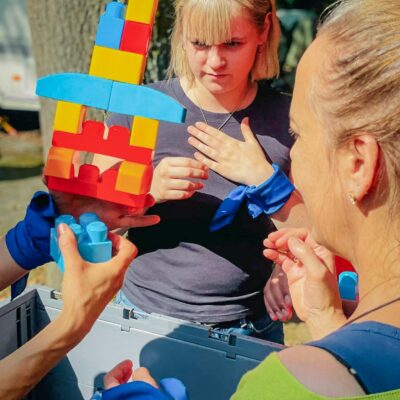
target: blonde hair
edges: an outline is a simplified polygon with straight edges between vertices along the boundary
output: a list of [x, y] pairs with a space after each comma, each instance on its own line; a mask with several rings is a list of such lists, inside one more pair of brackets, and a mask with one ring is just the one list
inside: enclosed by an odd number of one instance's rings
[[[325, 121], [324, 125], [334, 146], [338, 147], [345, 143], [352, 137], [360, 133], [368, 133], [373, 135], [379, 144], [383, 157], [378, 178], [382, 184], [378, 189], [390, 194], [392, 206], [399, 205], [400, 177], [400, 9], [398, 0], [340, 0], [333, 5], [318, 30], [318, 36], [327, 38], [331, 50], [328, 63], [329, 70], [315, 79], [319, 81], [314, 87], [313, 92], [321, 99], [313, 99], [320, 118]], [[383, 174], [387, 175], [388, 185], [382, 180]]]
[[202, 42], [211, 44], [229, 41], [231, 37], [230, 26], [230, 21], [237, 9], [233, 4], [243, 7], [249, 14], [253, 22], [260, 30], [264, 29], [265, 19], [268, 13], [271, 13], [271, 22], [266, 45], [261, 47], [256, 57], [251, 73], [251, 80], [259, 80], [279, 76], [279, 69], [278, 50], [280, 34], [279, 22], [276, 13], [275, 0], [175, 0], [175, 22], [171, 39], [171, 59], [168, 74], [170, 78], [174, 75], [187, 78], [189, 82], [193, 82], [194, 76], [189, 66], [184, 47], [184, 24], [189, 27], [191, 35]]

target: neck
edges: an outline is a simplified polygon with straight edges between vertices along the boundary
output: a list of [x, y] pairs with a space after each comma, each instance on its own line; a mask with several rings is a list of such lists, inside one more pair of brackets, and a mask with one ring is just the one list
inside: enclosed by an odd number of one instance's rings
[[196, 79], [191, 85], [186, 78], [181, 78], [180, 80], [182, 88], [191, 101], [204, 110], [216, 113], [230, 113], [247, 107], [252, 103], [257, 93], [258, 86], [256, 82], [245, 81], [230, 91], [219, 93], [212, 93], [200, 82]]
[[[356, 267], [359, 277], [359, 304], [350, 319], [356, 318], [362, 314], [379, 306], [397, 298], [400, 296], [400, 252], [397, 237], [387, 224], [381, 223], [386, 220], [382, 214], [379, 218], [379, 223], [375, 218], [375, 224], [370, 218], [368, 226], [362, 226], [358, 233], [355, 231], [353, 237], [359, 237], [358, 242], [353, 243], [353, 256], [351, 260]], [[377, 321], [394, 325], [400, 326], [400, 300], [391, 304], [366, 315], [358, 320], [377, 320]]]

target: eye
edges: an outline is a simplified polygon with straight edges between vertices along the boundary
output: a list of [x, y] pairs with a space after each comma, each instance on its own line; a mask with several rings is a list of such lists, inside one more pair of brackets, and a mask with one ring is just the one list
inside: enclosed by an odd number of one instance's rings
[[299, 135], [290, 127], [289, 127], [288, 131], [291, 136], [293, 137], [295, 141], [298, 139]]
[[195, 40], [191, 42], [194, 47], [198, 49], [205, 49], [209, 47], [210, 46], [205, 43], [198, 40]]
[[230, 48], [234, 48], [239, 46], [243, 43], [242, 42], [236, 41], [229, 41], [224, 43], [226, 47]]

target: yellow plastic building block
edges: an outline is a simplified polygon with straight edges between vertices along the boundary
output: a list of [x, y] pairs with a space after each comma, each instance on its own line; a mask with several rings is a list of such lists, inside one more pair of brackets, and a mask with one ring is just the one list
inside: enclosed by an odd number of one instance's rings
[[125, 20], [130, 21], [134, 21], [152, 25], [154, 22], [155, 17], [158, 5], [158, 0], [129, 0], [127, 8]]
[[76, 134], [82, 132], [82, 124], [85, 118], [87, 108], [79, 104], [72, 103], [63, 101], [58, 101], [56, 111], [54, 123], [54, 131], [61, 131]]
[[146, 61], [146, 57], [144, 55], [98, 46], [95, 45], [90, 66], [89, 75], [121, 82], [133, 84], [140, 84], [142, 81], [144, 73]]
[[147, 118], [138, 116], [134, 116], [133, 123], [131, 132], [130, 145], [152, 149], [155, 149], [157, 141], [158, 133], [159, 121], [157, 120]]
[[47, 176], [70, 179], [74, 176], [73, 159], [75, 151], [76, 150], [52, 146], [54, 147], [50, 148], [46, 164], [44, 170], [44, 175]]
[[151, 183], [153, 172], [153, 168], [151, 164], [141, 164], [132, 162], [124, 161], [121, 165], [119, 169], [115, 190], [121, 191], [136, 195], [140, 195], [147, 194], [150, 190]]

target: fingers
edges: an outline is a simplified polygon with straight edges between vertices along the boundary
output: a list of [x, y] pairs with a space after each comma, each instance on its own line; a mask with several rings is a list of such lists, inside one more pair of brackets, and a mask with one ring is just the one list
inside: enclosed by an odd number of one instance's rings
[[288, 283], [286, 275], [280, 266], [275, 266], [273, 272], [264, 289], [264, 296], [265, 304], [271, 319], [276, 320], [278, 319], [283, 322], [288, 321], [292, 315], [292, 306]]
[[103, 380], [105, 389], [110, 389], [117, 386], [121, 384], [127, 383], [131, 376], [132, 375], [133, 365], [132, 361], [128, 360], [124, 360], [117, 365], [110, 371], [105, 375]]
[[135, 370], [132, 375], [132, 380], [135, 381], [140, 381], [145, 382], [149, 384], [158, 389], [158, 386], [156, 382], [152, 377], [149, 372], [146, 368], [141, 367]]
[[78, 250], [75, 236], [72, 230], [66, 224], [62, 223], [57, 227], [59, 238], [59, 247], [64, 259], [64, 262], [67, 269], [78, 267], [76, 266], [81, 265], [85, 262], [80, 255]]
[[117, 266], [119, 270], [119, 268], [126, 269], [130, 264], [136, 256], [139, 250], [128, 240], [109, 231], [109, 237], [112, 243], [113, 248], [115, 252], [115, 255], [111, 261], [113, 266]]
[[168, 167], [187, 167], [199, 169], [203, 169], [204, 171], [205, 167], [202, 164], [195, 160], [190, 158], [184, 157], [167, 157], [162, 160], [158, 166], [164, 165]]
[[252, 142], [256, 141], [255, 136], [250, 127], [249, 118], [247, 117], [243, 119], [240, 126], [241, 126], [241, 131], [245, 141], [248, 142]]
[[201, 168], [196, 167], [184, 166], [180, 167], [170, 166], [167, 171], [163, 171], [163, 175], [162, 176], [174, 179], [190, 178], [207, 180], [208, 176], [208, 171], [204, 169], [203, 163]]
[[192, 137], [191, 136], [188, 140], [189, 145], [190, 144], [196, 149], [200, 152], [204, 154], [208, 157], [214, 160], [218, 161], [219, 155], [219, 146], [215, 143], [211, 143], [211, 141], [207, 142], [206, 144], [202, 141], [196, 139]]
[[120, 227], [123, 228], [135, 228], [146, 227], [158, 224], [160, 221], [160, 217], [156, 215], [147, 215], [145, 216], [125, 216], [121, 218]]
[[288, 246], [290, 251], [303, 265], [306, 269], [309, 274], [309, 276], [318, 279], [322, 279], [327, 271], [326, 267], [321, 261], [310, 246], [305, 243], [301, 240], [295, 237], [291, 237], [288, 241]]
[[219, 164], [215, 161], [206, 157], [205, 155], [200, 152], [195, 152], [194, 155], [195, 159], [197, 160], [208, 167], [210, 169], [218, 173], [220, 172], [219, 169]]
[[297, 228], [284, 228], [277, 231], [270, 233], [263, 243], [265, 246], [271, 249], [276, 249], [283, 252], [287, 252], [289, 250], [288, 245], [288, 240], [292, 237], [296, 237], [304, 241], [309, 235], [309, 231], [307, 229]]

